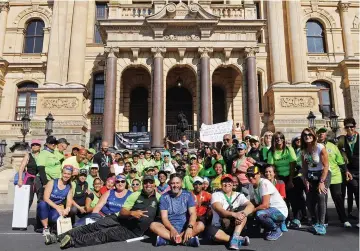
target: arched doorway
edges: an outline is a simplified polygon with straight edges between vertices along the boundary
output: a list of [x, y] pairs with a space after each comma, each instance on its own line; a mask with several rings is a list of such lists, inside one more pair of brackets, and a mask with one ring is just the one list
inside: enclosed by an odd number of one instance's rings
[[193, 120], [192, 117], [193, 113], [192, 106], [193, 106], [192, 101], [192, 96], [190, 92], [186, 88], [182, 87], [173, 87], [167, 90], [166, 99], [166, 124], [169, 125], [177, 125], [177, 118], [178, 114], [182, 111], [185, 115], [188, 121], [188, 124], [191, 125], [193, 124]]
[[129, 130], [132, 132], [146, 132], [148, 127], [148, 91], [146, 88], [142, 87], [137, 87], [131, 91], [130, 100], [130, 109]]
[[213, 112], [213, 122], [214, 124], [217, 123], [225, 122], [226, 120], [226, 106], [225, 93], [223, 89], [221, 87], [217, 86], [213, 86], [212, 88], [212, 92]]

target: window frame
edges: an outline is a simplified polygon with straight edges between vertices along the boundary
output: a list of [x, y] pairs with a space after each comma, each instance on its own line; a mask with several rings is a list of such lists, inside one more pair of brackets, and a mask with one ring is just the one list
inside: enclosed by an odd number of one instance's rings
[[[92, 97], [92, 102], [91, 109], [91, 113], [97, 115], [103, 115], [104, 111], [104, 105], [103, 108], [103, 112], [101, 113], [95, 113], [95, 100], [103, 100], [103, 104], [105, 101], [105, 73], [103, 72], [98, 72], [93, 74], [93, 85], [92, 92], [93, 90]], [[102, 98], [95, 98], [95, 96], [96, 90], [95, 92], [96, 85], [100, 85], [101, 84], [95, 82], [99, 82], [101, 81], [96, 81], [96, 77], [99, 75], [103, 75], [104, 81], [103, 79], [104, 93], [104, 97]]]
[[[24, 35], [24, 39], [22, 53], [27, 54], [38, 54], [42, 53], [43, 49], [44, 41], [44, 34], [45, 22], [40, 18], [35, 18], [27, 21], [25, 30]], [[30, 24], [34, 22], [41, 22], [43, 25], [42, 34], [40, 35], [36, 35], [36, 29], [38, 24], [36, 24], [35, 30], [35, 34], [29, 35], [28, 34], [27, 35]], [[33, 45], [32, 52], [26, 52], [27, 46], [26, 48], [27, 40], [29, 39], [33, 39], [31, 38], [35, 38], [35, 41]], [[34, 52], [34, 51], [36, 47], [36, 42], [40, 36], [41, 39], [42, 37], [41, 51], [39, 52]]]
[[263, 83], [262, 79], [263, 79], [261, 72], [257, 72], [257, 88], [259, 104], [258, 106], [259, 112], [260, 114], [264, 112], [263, 101]]
[[[37, 95], [35, 91], [38, 87], [38, 85], [37, 83], [28, 81], [29, 82], [24, 82], [18, 85], [17, 88], [16, 108], [15, 109], [15, 116], [14, 120], [17, 121], [21, 121], [21, 118], [18, 119], [18, 114], [22, 114], [18, 111], [19, 107], [21, 108], [25, 108], [25, 114], [28, 114], [30, 117], [31, 119], [30, 109], [33, 107], [35, 108], [35, 114], [36, 112], [36, 105], [34, 106], [31, 106], [30, 101], [31, 103], [31, 94], [34, 93], [36, 94], [36, 102], [37, 100]], [[25, 106], [20, 106], [18, 105], [19, 99], [21, 93], [26, 93], [26, 101]], [[21, 87], [23, 86], [27, 85], [25, 84], [34, 84], [34, 87]], [[36, 88], [35, 86], [36, 84]]]
[[[326, 31], [323, 24], [318, 20], [316, 19], [308, 19], [306, 23], [306, 35], [307, 49], [307, 53], [312, 54], [321, 54], [328, 53], [327, 43], [326, 38]], [[309, 51], [309, 45], [308, 47], [309, 39], [310, 38], [316, 38], [320, 40], [321, 38], [323, 50], [322, 52], [318, 51], [314, 51], [316, 52]], [[309, 22], [316, 23], [319, 25], [322, 30], [321, 36], [312, 35], [308, 35], [308, 30], [309, 32], [308, 25]]]
[[[108, 2], [104, 2], [96, 1], [95, 6], [95, 22], [99, 20], [104, 20], [108, 19], [109, 13], [109, 11]], [[94, 35], [93, 42], [96, 44], [102, 44], [102, 41], [98, 41], [95, 39], [97, 39], [97, 35], [100, 36], [100, 40], [101, 40], [100, 32], [99, 32], [98, 28], [95, 23], [94, 30]], [[105, 6], [105, 16], [103, 17], [99, 17], [97, 16], [98, 6]]]
[[[332, 86], [331, 84], [325, 81], [318, 80], [311, 83], [311, 84], [316, 86], [321, 89], [318, 91], [319, 105], [319, 110], [322, 115], [322, 118], [329, 118], [331, 112], [334, 107], [333, 97]], [[328, 92], [328, 93], [330, 104], [324, 104], [322, 93], [325, 93], [323, 92]], [[324, 106], [329, 106], [329, 113], [327, 117], [326, 114], [325, 116], [323, 107], [326, 107]], [[315, 84], [318, 83], [319, 83], [319, 85]]]

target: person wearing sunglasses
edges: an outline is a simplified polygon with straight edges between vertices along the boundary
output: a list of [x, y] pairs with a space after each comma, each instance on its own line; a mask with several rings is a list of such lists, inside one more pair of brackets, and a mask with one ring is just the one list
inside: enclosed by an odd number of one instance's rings
[[131, 188], [132, 192], [136, 192], [140, 190], [141, 190], [141, 182], [139, 178], [135, 178], [132, 182], [131, 184]]
[[103, 194], [95, 208], [93, 209], [93, 213], [97, 213], [101, 215], [107, 215], [119, 213], [126, 199], [131, 193], [131, 191], [127, 189], [126, 177], [123, 175], [118, 175], [115, 179], [115, 189], [112, 189]]
[[226, 168], [225, 172], [230, 174], [232, 170], [232, 165], [234, 160], [237, 158], [238, 152], [235, 145], [233, 143], [232, 135], [230, 134], [225, 134], [223, 137], [223, 145], [220, 152], [226, 164]]
[[313, 226], [308, 229], [315, 234], [322, 235], [326, 235], [325, 218], [327, 207], [327, 194], [331, 179], [331, 172], [329, 172], [329, 159], [327, 151], [324, 145], [317, 143], [317, 137], [314, 131], [309, 128], [307, 128], [302, 131], [301, 136], [302, 162], [304, 173], [305, 183], [307, 191], [307, 203], [310, 214], [313, 220]]
[[344, 127], [347, 135], [341, 135], [338, 140], [338, 147], [344, 159], [347, 166], [347, 169], [350, 175], [346, 176], [344, 171], [343, 174], [343, 178], [344, 182], [343, 189], [343, 197], [345, 197], [345, 185], [346, 183], [347, 191], [348, 213], [350, 218], [356, 218], [352, 216], [353, 200], [353, 194], [356, 202], [356, 204], [359, 211], [359, 134], [356, 130], [356, 122], [354, 118], [345, 118], [344, 121]]
[[253, 166], [248, 169], [246, 175], [249, 180], [253, 186], [254, 190], [254, 197], [256, 206], [254, 210], [255, 216], [257, 221], [264, 227], [265, 231], [265, 239], [271, 241], [275, 241], [279, 239], [282, 235], [282, 231], [280, 225], [284, 222], [288, 215], [288, 209], [286, 204], [282, 197], [274, 185], [267, 179], [261, 177], [260, 170], [258, 166]]
[[126, 177], [127, 183], [130, 187], [134, 179], [138, 178], [139, 177], [137, 172], [136, 168], [131, 168], [130, 171]]
[[109, 215], [92, 224], [76, 228], [73, 229], [57, 237], [54, 234], [47, 238], [45, 243], [49, 245], [60, 241], [60, 249], [66, 249], [74, 246], [75, 248], [102, 244], [110, 242], [122, 242], [131, 239], [143, 236], [148, 230], [150, 225], [155, 219], [157, 212], [160, 196], [156, 193], [154, 179], [150, 176], [144, 176], [143, 183], [143, 190], [135, 192], [128, 196], [122, 207], [118, 217], [117, 215]]
[[237, 145], [238, 154], [238, 158], [233, 162], [232, 169], [232, 174], [236, 175], [239, 179], [242, 186], [248, 189], [251, 185], [251, 184], [248, 180], [245, 175], [249, 167], [252, 166], [255, 161], [251, 158], [246, 157], [246, 154], [247, 146], [245, 142], [242, 142]]
[[[345, 212], [344, 199], [342, 195], [342, 191], [341, 187], [343, 182], [342, 177], [342, 171], [343, 169], [347, 178], [348, 178], [352, 175], [346, 170], [346, 166], [343, 158], [339, 150], [336, 145], [332, 143], [327, 140], [327, 128], [321, 128], [317, 130], [317, 142], [324, 145], [328, 153], [329, 165], [331, 172], [331, 180], [330, 187], [331, 196], [334, 202], [338, 216], [341, 222], [345, 228], [351, 228], [352, 226], [348, 220], [348, 218]], [[327, 213], [326, 215], [326, 222], [327, 220]]]
[[161, 170], [166, 172], [170, 172], [170, 174], [174, 173], [176, 172], [175, 168], [172, 163], [171, 160], [170, 153], [168, 151], [164, 151], [162, 154], [163, 158], [163, 163], [160, 169]]

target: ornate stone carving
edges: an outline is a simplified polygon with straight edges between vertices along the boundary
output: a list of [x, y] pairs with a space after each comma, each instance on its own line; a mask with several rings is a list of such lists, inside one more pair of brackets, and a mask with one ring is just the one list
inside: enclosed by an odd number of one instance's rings
[[249, 57], [254, 57], [257, 55], [255, 54], [259, 52], [259, 48], [257, 47], [245, 47], [244, 51], [245, 51], [246, 58]]
[[308, 19], [311, 18], [319, 18], [325, 22], [326, 24], [326, 28], [333, 28], [337, 27], [335, 19], [334, 19], [330, 13], [323, 9], [319, 8], [315, 10], [314, 10], [311, 8], [306, 8], [305, 10], [304, 8], [303, 24], [304, 22], [303, 27], [307, 26], [305, 25]]
[[348, 12], [348, 9], [350, 5], [350, 3], [346, 3], [340, 2], [338, 5], [340, 11], [344, 12]]
[[200, 57], [209, 57], [209, 54], [213, 52], [213, 48], [204, 47], [200, 47], [198, 50], [199, 54], [200, 52]]
[[[50, 21], [52, 16], [52, 12], [49, 10], [39, 6], [35, 9], [31, 7], [21, 12], [20, 13], [15, 19], [14, 22], [14, 24], [19, 24], [21, 20], [26, 19], [26, 20], [29, 19], [25, 17], [29, 16], [27, 17], [31, 18], [29, 17], [41, 17], [45, 23], [46, 28], [47, 27], [50, 26]], [[21, 21], [24, 22], [26, 21]]]
[[231, 53], [233, 49], [234, 48], [224, 48], [223, 53], [224, 51], [224, 59], [225, 59], [224, 63], [227, 64], [228, 64], [231, 54]]
[[356, 14], [354, 18], [352, 25], [353, 23], [353, 28], [358, 29], [359, 29], [359, 18]]
[[315, 103], [313, 98], [309, 96], [310, 97], [292, 97], [282, 96], [284, 97], [280, 97], [280, 104], [282, 107], [289, 108], [298, 108], [313, 107]]
[[0, 2], [0, 11], [3, 12], [3, 11], [6, 12], [4, 11], [8, 12], [10, 8], [9, 6], [9, 2]]
[[151, 48], [151, 52], [154, 54], [154, 58], [159, 57], [163, 57], [163, 55], [166, 51], [166, 48], [164, 47], [153, 47], [155, 48]]
[[179, 55], [179, 59], [181, 60], [179, 60], [181, 64], [183, 63], [183, 59], [186, 51], [186, 48], [178, 48]]
[[42, 102], [42, 107], [48, 109], [73, 109], [78, 107], [79, 105], [79, 100], [76, 98], [43, 98]]
[[164, 40], [177, 41], [175, 40], [183, 41], [181, 40], [189, 41], [193, 40], [194, 41], [199, 41], [200, 39], [200, 37], [196, 35], [192, 34], [194, 35], [179, 36], [175, 35], [168, 35], [164, 36]]
[[138, 55], [139, 55], [140, 48], [131, 48], [133, 55], [133, 62], [136, 63], [137, 63], [138, 59]]

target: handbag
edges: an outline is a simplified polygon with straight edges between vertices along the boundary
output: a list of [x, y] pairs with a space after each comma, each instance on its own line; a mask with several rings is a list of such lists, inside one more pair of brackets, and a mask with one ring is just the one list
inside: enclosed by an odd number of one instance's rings
[[72, 229], [72, 227], [71, 218], [65, 218], [61, 216], [57, 219], [57, 235], [63, 234], [64, 233]]

